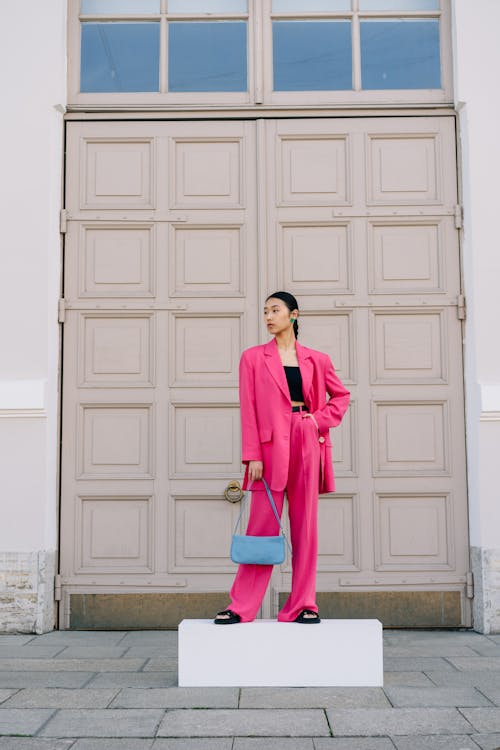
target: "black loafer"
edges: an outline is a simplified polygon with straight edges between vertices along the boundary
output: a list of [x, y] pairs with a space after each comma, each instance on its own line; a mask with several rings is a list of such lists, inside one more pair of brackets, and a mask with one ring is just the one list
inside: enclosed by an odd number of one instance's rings
[[[235, 624], [241, 622], [241, 616], [231, 610], [223, 610], [225, 611], [218, 612], [214, 620], [214, 624]], [[220, 616], [223, 616], [219, 619], [216, 619]]]
[[[294, 622], [305, 624], [316, 624], [322, 622], [317, 612], [309, 609], [305, 609], [295, 618]], [[306, 617], [307, 614], [310, 617]]]

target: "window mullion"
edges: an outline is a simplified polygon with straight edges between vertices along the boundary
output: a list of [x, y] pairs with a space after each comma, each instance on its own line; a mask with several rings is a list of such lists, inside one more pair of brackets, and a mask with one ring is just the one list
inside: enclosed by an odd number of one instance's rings
[[160, 82], [160, 93], [167, 93], [168, 69], [167, 41], [168, 27], [167, 29], [166, 7], [166, 0], [161, 0], [160, 40], [160, 58], [159, 62], [160, 68], [160, 74], [159, 78]]
[[[250, 0], [248, 5], [252, 4], [252, 8], [249, 7], [249, 21], [253, 16], [253, 38], [254, 80], [253, 91], [254, 103], [262, 105], [264, 96], [263, 89], [263, 38], [264, 34], [263, 23], [263, 13], [262, 2], [259, 0]], [[250, 44], [249, 44], [248, 53], [250, 58]], [[249, 35], [249, 41], [250, 43], [250, 33]]]
[[360, 32], [359, 9], [359, 4], [358, 0], [352, 0], [352, 8], [353, 12], [351, 29], [352, 37], [352, 60], [353, 82], [353, 91], [361, 91], [361, 53]]

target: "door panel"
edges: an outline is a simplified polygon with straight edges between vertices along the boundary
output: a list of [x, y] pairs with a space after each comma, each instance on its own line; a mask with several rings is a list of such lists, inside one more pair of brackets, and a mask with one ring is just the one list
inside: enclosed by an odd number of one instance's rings
[[[284, 288], [297, 295], [301, 306], [300, 341], [328, 353], [353, 397], [343, 424], [331, 431], [338, 492], [321, 497], [317, 584], [324, 615], [346, 614], [345, 593], [352, 593], [353, 612], [360, 613], [355, 592], [366, 591], [364, 616], [386, 616], [387, 596], [399, 594], [409, 617], [391, 624], [470, 624], [470, 609], [465, 593], [468, 553], [460, 322], [456, 313], [460, 284], [458, 238], [454, 223], [456, 196], [455, 144], [452, 117], [275, 119], [261, 122], [89, 122], [68, 124], [67, 196], [68, 232], [66, 237], [61, 549], [62, 557], [62, 628], [128, 623], [126, 612], [133, 610], [135, 627], [175, 625], [180, 611], [202, 617], [225, 605], [235, 569], [226, 554], [239, 505], [226, 502], [222, 492], [230, 479], [241, 479], [237, 367], [242, 349], [268, 339], [260, 322], [263, 300], [272, 289]], [[261, 614], [273, 617], [291, 585], [289, 561], [275, 571]], [[412, 594], [419, 609], [426, 591], [430, 602], [427, 622], [409, 604]], [[183, 608], [175, 603], [175, 592], [183, 592]], [[153, 608], [141, 615], [145, 595]]]

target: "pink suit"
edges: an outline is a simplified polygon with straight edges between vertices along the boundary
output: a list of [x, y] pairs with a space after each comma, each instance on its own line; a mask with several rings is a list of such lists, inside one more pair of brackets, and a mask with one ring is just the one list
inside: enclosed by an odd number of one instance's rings
[[[288, 384], [275, 339], [267, 344], [253, 347], [243, 352], [240, 363], [240, 396], [242, 435], [242, 462], [262, 461], [264, 477], [271, 488], [278, 512], [282, 511], [285, 489], [288, 499], [292, 549], [292, 591], [277, 618], [281, 621], [292, 621], [304, 609], [316, 610], [315, 591], [317, 548], [317, 513], [318, 493], [332, 492], [335, 488], [329, 429], [339, 424], [348, 406], [350, 395], [336, 375], [330, 357], [296, 343], [296, 351], [302, 379], [304, 401], [317, 424], [302, 412], [292, 412]], [[240, 565], [230, 593], [231, 599], [230, 609], [239, 614], [243, 622], [254, 620], [264, 595], [272, 572], [272, 566]], [[258, 535], [276, 535], [279, 529], [263, 487], [259, 489], [252, 488], [252, 504], [247, 533]], [[244, 482], [244, 488], [248, 487], [248, 465]]]

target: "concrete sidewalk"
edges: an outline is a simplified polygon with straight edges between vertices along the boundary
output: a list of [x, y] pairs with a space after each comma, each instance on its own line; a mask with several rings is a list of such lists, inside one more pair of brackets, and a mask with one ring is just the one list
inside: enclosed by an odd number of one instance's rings
[[0, 635], [0, 750], [218, 750], [478, 750], [500, 749], [500, 635], [485, 636], [469, 631], [385, 631], [384, 638], [385, 688], [177, 688], [177, 633], [169, 631], [90, 632], [80, 631], [56, 631], [43, 635]]

